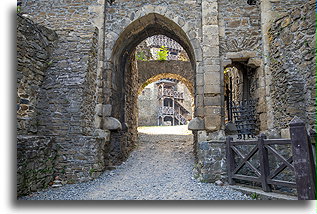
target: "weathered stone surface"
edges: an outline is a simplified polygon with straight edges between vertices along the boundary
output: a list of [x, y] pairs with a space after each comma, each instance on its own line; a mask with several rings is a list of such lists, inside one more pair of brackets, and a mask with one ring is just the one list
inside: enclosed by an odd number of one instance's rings
[[95, 129], [94, 135], [98, 138], [105, 139], [105, 141], [109, 141], [110, 139], [110, 131], [106, 130], [99, 129]]
[[165, 75], [163, 74], [169, 74], [170, 78], [174, 78], [171, 74], [175, 74], [175, 79], [183, 80], [183, 82], [191, 92], [193, 95], [194, 91], [194, 84], [195, 72], [193, 71], [191, 63], [186, 61], [177, 61], [171, 60], [169, 61], [138, 61], [137, 65], [138, 67], [138, 74], [139, 72], [138, 79], [138, 87], [142, 89], [143, 89], [142, 85], [145, 85], [161, 78], [167, 78], [163, 76]]
[[205, 116], [204, 120], [205, 122], [205, 128], [208, 130], [213, 131], [220, 130], [221, 122], [221, 116], [219, 115], [215, 115], [215, 114], [213, 115], [209, 115]]
[[38, 98], [45, 74], [53, 59], [51, 57], [53, 47], [57, 39], [57, 34], [53, 31], [35, 23], [29, 19], [23, 17], [17, 14], [17, 130], [18, 134], [33, 135], [38, 132]]
[[113, 130], [120, 130], [122, 129], [122, 125], [118, 119], [111, 117], [105, 117], [104, 119], [104, 123], [103, 125], [104, 129]]
[[111, 116], [112, 109], [112, 105], [110, 104], [105, 104], [107, 105], [103, 105], [103, 116], [106, 117]]
[[262, 60], [259, 58], [249, 58], [248, 63], [249, 66], [252, 67], [260, 67], [262, 63]]
[[190, 121], [188, 125], [188, 129], [191, 130], [203, 130], [205, 129], [204, 120], [202, 118], [196, 117]]
[[[173, 1], [158, 0], [118, 1], [105, 7], [106, 1], [93, 0], [89, 1], [46, 1], [24, 0], [22, 4], [22, 11], [35, 22], [45, 26], [38, 25], [34, 27], [32, 22], [22, 21], [25, 26], [18, 25], [18, 42], [25, 42], [25, 49], [18, 44], [18, 83], [17, 100], [18, 134], [36, 134], [55, 137], [57, 143], [62, 149], [58, 154], [55, 167], [58, 174], [62, 174], [68, 182], [83, 181], [98, 176], [105, 167], [114, 165], [125, 159], [133, 147], [137, 134], [137, 108], [136, 103], [139, 85], [153, 76], [164, 72], [179, 73], [191, 86], [191, 92], [195, 97], [195, 115], [201, 118], [194, 127], [198, 127], [197, 139], [218, 139], [222, 132], [224, 119], [220, 112], [213, 116], [207, 106], [223, 106], [223, 68], [238, 61], [243, 66], [248, 65], [246, 74], [250, 81], [250, 97], [258, 100], [257, 109], [257, 121], [262, 132], [270, 125], [274, 133], [280, 132], [294, 115], [301, 117], [313, 127], [315, 118], [315, 49], [314, 2], [296, 0], [261, 1], [261, 4], [251, 5], [239, 0]], [[145, 73], [138, 73], [138, 67], [133, 58], [134, 49], [139, 42], [153, 34], [165, 34], [180, 43], [187, 52], [191, 62], [186, 64], [194, 69], [189, 72], [180, 70], [182, 66], [174, 62], [161, 63], [161, 69], [151, 69]], [[203, 179], [213, 180], [212, 176], [222, 173], [216, 169], [220, 164], [211, 171], [207, 161], [202, 169]], [[111, 116], [119, 121], [110, 121], [114, 129], [109, 136], [108, 130], [100, 131], [110, 125], [106, 122]], [[208, 74], [207, 72], [219, 72], [217, 76]], [[271, 22], [271, 33], [266, 34]], [[32, 190], [37, 189], [36, 185], [30, 185]], [[261, 20], [266, 27], [261, 28]], [[200, 160], [208, 158], [199, 156]], [[270, 18], [278, 17], [275, 21]], [[89, 171], [94, 171], [91, 176]]]
[[[270, 69], [272, 73], [272, 79], [270, 85], [270, 92], [272, 104], [270, 113], [274, 119], [269, 121], [276, 130], [282, 129], [283, 130], [287, 128], [290, 121], [295, 115], [301, 118], [312, 127], [315, 127], [315, 110], [310, 109], [309, 106], [316, 106], [315, 86], [315, 82], [306, 81], [310, 79], [315, 79], [315, 72], [316, 68], [315, 59], [315, 52], [316, 46], [314, 34], [310, 34], [310, 29], [315, 29], [315, 3], [303, 2], [296, 8], [289, 9], [285, 15], [274, 21], [269, 31], [270, 45]], [[296, 16], [289, 16], [289, 14], [296, 14]], [[282, 131], [284, 136], [287, 134]], [[293, 28], [298, 29], [296, 32]]]
[[44, 188], [48, 187], [49, 183], [54, 180], [55, 166], [55, 161], [57, 153], [57, 149], [56, 144], [54, 138], [50, 137], [40, 136], [17, 136], [17, 195], [19, 196], [28, 194], [32, 192], [40, 190]]
[[225, 141], [221, 141], [217, 142], [213, 141], [205, 141], [197, 143], [197, 150], [196, 148], [197, 153], [198, 161], [195, 167], [196, 176], [200, 181], [207, 182], [214, 182], [218, 181], [225, 182], [227, 181], [226, 160], [226, 150]]

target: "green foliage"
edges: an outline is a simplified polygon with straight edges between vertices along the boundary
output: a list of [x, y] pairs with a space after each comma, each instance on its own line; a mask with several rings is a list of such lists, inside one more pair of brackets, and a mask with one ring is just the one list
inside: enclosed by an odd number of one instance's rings
[[250, 196], [252, 199], [257, 200], [259, 199], [259, 195], [256, 193], [252, 193]]
[[167, 48], [168, 47], [162, 46], [158, 52], [157, 51], [158, 60], [163, 61], [167, 60], [167, 59], [169, 52]]
[[49, 66], [53, 64], [53, 61], [51, 59], [48, 63], [47, 61], [47, 65]]
[[89, 172], [89, 173], [91, 177], [93, 173], [97, 171], [95, 170], [97, 169], [91, 168]]
[[147, 61], [145, 54], [142, 50], [141, 52], [138, 52], [135, 57], [136, 57], [136, 60], [143, 61]]
[[17, 6], [17, 13], [21, 13], [21, 6]]

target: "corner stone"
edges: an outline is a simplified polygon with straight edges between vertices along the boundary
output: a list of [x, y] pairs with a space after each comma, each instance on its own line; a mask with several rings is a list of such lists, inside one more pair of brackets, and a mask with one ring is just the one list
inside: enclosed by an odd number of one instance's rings
[[188, 127], [189, 130], [203, 130], [205, 129], [204, 120], [202, 118], [196, 117], [194, 119], [189, 122]]

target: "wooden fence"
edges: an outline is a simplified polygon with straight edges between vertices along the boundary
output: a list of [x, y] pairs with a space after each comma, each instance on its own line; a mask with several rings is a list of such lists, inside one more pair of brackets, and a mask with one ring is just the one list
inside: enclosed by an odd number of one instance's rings
[[[291, 139], [266, 139], [266, 135], [260, 135], [257, 140], [247, 141], [233, 141], [233, 137], [228, 137], [226, 141], [227, 149], [227, 163], [229, 184], [231, 185], [235, 184], [235, 180], [241, 180], [261, 183], [263, 190], [267, 192], [272, 191], [271, 185], [275, 185], [296, 188], [299, 200], [315, 200], [316, 194], [315, 184], [316, 180], [316, 164], [313, 155], [312, 146], [304, 123], [299, 118], [295, 117], [290, 124], [290, 131]], [[277, 177], [286, 168], [294, 172], [295, 178], [295, 182], [277, 179]], [[274, 147], [276, 145], [290, 145], [292, 149], [292, 156], [287, 159]], [[269, 153], [282, 163], [275, 169], [271, 171], [272, 166], [269, 160]], [[243, 174], [239, 174], [239, 172], [245, 164], [251, 169], [252, 169], [254, 176]], [[237, 147], [245, 145], [253, 146], [253, 149], [246, 155]], [[257, 167], [249, 159], [257, 157], [257, 162], [260, 167]], [[237, 156], [242, 160], [238, 163], [235, 162]]]

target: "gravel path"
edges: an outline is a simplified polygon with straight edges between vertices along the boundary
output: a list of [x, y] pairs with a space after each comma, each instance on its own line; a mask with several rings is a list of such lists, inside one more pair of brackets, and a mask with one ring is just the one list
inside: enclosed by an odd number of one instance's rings
[[[105, 172], [99, 178], [92, 181], [78, 184], [68, 184], [56, 189], [50, 188], [44, 191], [35, 193], [28, 196], [19, 198], [19, 200], [250, 200], [251, 198], [244, 195], [225, 186], [217, 186], [213, 184], [199, 182], [193, 178], [192, 169], [194, 165], [194, 161], [192, 139], [192, 135], [186, 132], [186, 128], [178, 126], [168, 130], [164, 127], [158, 131], [152, 127], [139, 129], [140, 137], [140, 142], [136, 149], [132, 152], [128, 160], [114, 170]], [[166, 135], [168, 131], [172, 132]], [[161, 135], [162, 131], [165, 135]]]

